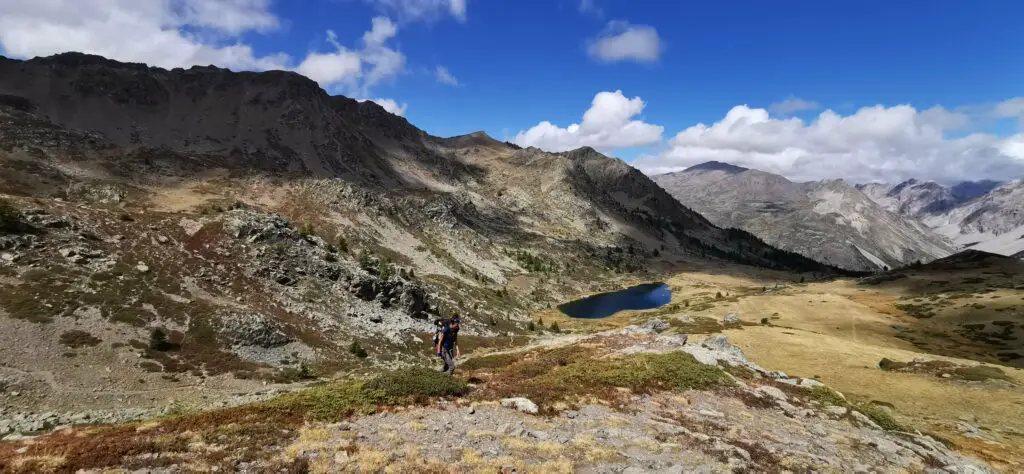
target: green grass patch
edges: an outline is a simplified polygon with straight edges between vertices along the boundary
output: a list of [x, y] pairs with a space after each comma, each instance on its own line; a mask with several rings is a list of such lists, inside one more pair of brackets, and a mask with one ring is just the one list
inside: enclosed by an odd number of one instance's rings
[[422, 403], [433, 397], [460, 396], [469, 393], [469, 386], [464, 380], [443, 374], [434, 370], [425, 368], [408, 368], [382, 374], [366, 382], [350, 381], [326, 384], [289, 394], [264, 403], [267, 409], [300, 413], [309, 418], [322, 421], [336, 421], [357, 414], [369, 414], [375, 412], [378, 406], [414, 403]]
[[904, 431], [904, 429], [885, 409], [875, 405], [865, 404], [856, 408], [856, 410], [868, 417], [882, 428], [891, 431]]
[[848, 404], [846, 400], [838, 393], [824, 386], [812, 386], [807, 392], [810, 399], [829, 405], [842, 406], [847, 406]]
[[402, 403], [410, 400], [421, 402], [430, 397], [459, 396], [467, 394], [469, 390], [468, 384], [464, 380], [450, 376], [428, 368], [417, 367], [398, 370], [380, 375], [366, 383], [363, 388], [370, 393], [375, 400], [382, 403]]
[[522, 354], [510, 353], [506, 354], [496, 354], [474, 357], [459, 366], [464, 370], [475, 370], [498, 369], [509, 366], [522, 357]]
[[711, 387], [732, 385], [731, 379], [719, 368], [698, 363], [690, 354], [681, 351], [659, 354], [636, 354], [610, 358], [594, 358], [594, 349], [583, 346], [573, 345], [535, 353], [523, 354], [510, 365], [497, 370], [492, 374], [476, 374], [488, 381], [481, 394], [485, 398], [524, 396], [539, 404], [546, 411], [552, 411], [558, 402], [572, 402], [584, 397], [595, 397], [612, 402], [623, 401], [621, 387], [635, 393], [648, 393], [664, 390], [702, 389]]
[[1015, 382], [1012, 378], [1005, 373], [1002, 369], [988, 366], [977, 366], [973, 367], [961, 367], [952, 371], [955, 376], [964, 380], [973, 381], [1000, 380]]
[[679, 351], [662, 354], [642, 354], [612, 359], [603, 359], [573, 363], [563, 368], [551, 372], [541, 377], [542, 382], [560, 383], [570, 387], [627, 388], [634, 392], [649, 392], [657, 390], [676, 390], [699, 389], [728, 384], [728, 379], [720, 369], [700, 363], [688, 353]]

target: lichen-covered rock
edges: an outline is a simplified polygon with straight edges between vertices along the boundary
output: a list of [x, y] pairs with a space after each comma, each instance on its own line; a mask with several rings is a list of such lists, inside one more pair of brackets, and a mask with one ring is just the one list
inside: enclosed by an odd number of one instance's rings
[[223, 324], [220, 329], [220, 334], [233, 345], [254, 346], [269, 348], [284, 345], [294, 340], [282, 330], [280, 325], [267, 316], [260, 314], [250, 313], [248, 314], [234, 314], [223, 319]]
[[500, 400], [501, 406], [508, 408], [513, 408], [519, 411], [532, 414], [538, 413], [539, 407], [532, 401], [526, 398], [519, 397], [517, 398], [508, 398]]
[[665, 321], [658, 319], [652, 319], [643, 323], [642, 327], [653, 331], [659, 333], [669, 329], [669, 325]]

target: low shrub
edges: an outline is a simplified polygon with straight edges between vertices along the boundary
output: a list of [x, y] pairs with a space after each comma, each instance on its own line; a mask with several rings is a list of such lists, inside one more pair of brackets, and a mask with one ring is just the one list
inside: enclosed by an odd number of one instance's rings
[[0, 199], [0, 233], [16, 233], [25, 231], [27, 226], [23, 220], [20, 212], [8, 201], [4, 199]]
[[166, 333], [162, 329], [156, 328], [151, 332], [148, 347], [155, 351], [167, 351], [171, 349], [172, 345], [168, 338]]
[[363, 348], [361, 346], [357, 341], [353, 341], [349, 348], [349, 352], [359, 358], [364, 358], [368, 357], [368, 352]]
[[422, 402], [429, 397], [454, 396], [462, 396], [469, 392], [469, 386], [464, 380], [441, 373], [435, 370], [419, 367], [414, 367], [381, 374], [365, 384], [363, 389], [369, 392], [373, 399], [382, 403], [402, 403], [410, 400], [418, 402]]
[[461, 364], [460, 367], [465, 370], [492, 369], [496, 369], [506, 367], [516, 362], [521, 357], [521, 354], [495, 354], [483, 356], [474, 357]]
[[909, 364], [902, 362], [898, 362], [887, 358], [883, 358], [878, 362], [879, 367], [883, 370], [890, 371], [902, 369], [908, 367]]
[[61, 344], [72, 348], [89, 347], [95, 346], [102, 342], [102, 340], [85, 331], [79, 330], [72, 330], [62, 333], [59, 340]]

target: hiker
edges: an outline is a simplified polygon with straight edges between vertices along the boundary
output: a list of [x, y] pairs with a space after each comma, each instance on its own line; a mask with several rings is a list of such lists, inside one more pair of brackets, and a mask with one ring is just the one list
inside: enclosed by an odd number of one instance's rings
[[457, 315], [449, 320], [445, 320], [442, 324], [442, 330], [436, 348], [437, 355], [442, 357], [445, 362], [441, 372], [451, 375], [455, 372], [455, 361], [460, 355], [457, 339], [460, 325], [460, 319]]

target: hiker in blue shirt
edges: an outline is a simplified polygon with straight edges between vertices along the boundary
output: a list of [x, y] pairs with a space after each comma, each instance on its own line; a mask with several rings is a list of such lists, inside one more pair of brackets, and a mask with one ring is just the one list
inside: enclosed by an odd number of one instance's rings
[[451, 375], [455, 372], [455, 359], [459, 357], [460, 353], [457, 341], [460, 324], [460, 319], [457, 315], [449, 320], [444, 321], [439, 339], [435, 348], [438, 356], [442, 357], [444, 361], [444, 366], [441, 372]]

